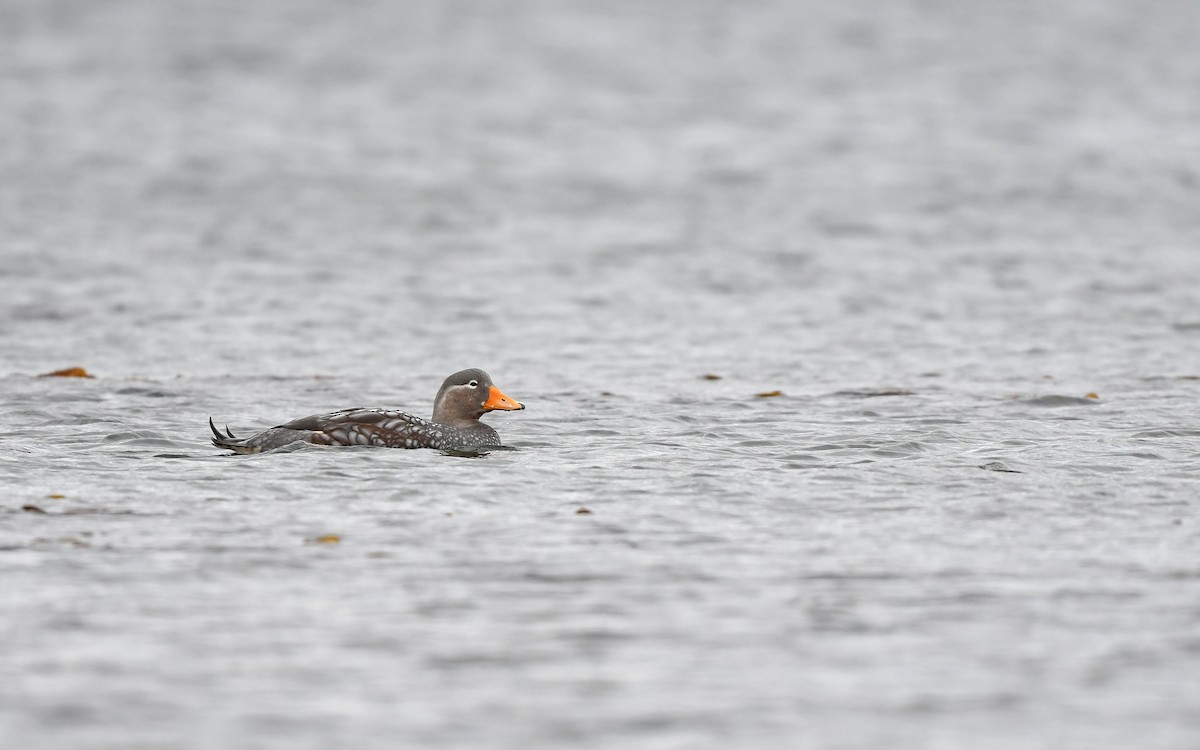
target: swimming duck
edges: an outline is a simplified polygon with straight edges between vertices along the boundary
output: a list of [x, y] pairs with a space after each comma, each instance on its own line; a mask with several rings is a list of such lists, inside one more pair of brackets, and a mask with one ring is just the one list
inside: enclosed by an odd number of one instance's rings
[[496, 387], [487, 372], [472, 368], [450, 375], [443, 383], [436, 396], [431, 421], [395, 410], [355, 408], [297, 419], [246, 438], [237, 438], [226, 428], [225, 435], [218, 431], [210, 417], [214, 445], [240, 453], [257, 453], [297, 442], [308, 442], [320, 445], [369, 445], [397, 448], [429, 448], [445, 450], [473, 450], [481, 447], [501, 445], [497, 431], [478, 419], [486, 412], [496, 410], [523, 410], [525, 406], [507, 396]]

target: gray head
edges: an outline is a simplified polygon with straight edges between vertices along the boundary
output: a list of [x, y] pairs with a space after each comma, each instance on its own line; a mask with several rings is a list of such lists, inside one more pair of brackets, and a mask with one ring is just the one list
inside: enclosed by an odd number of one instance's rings
[[433, 422], [455, 426], [469, 426], [486, 412], [496, 410], [522, 410], [524, 406], [507, 396], [496, 387], [487, 373], [479, 369], [474, 368], [461, 371], [449, 376], [443, 383], [435, 399], [433, 414]]

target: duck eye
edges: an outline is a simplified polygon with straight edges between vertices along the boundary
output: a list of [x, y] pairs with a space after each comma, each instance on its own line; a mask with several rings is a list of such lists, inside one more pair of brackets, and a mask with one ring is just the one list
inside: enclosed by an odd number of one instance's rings
[[469, 387], [474, 389], [478, 386], [478, 382], [475, 380], [471, 380], [468, 384]]

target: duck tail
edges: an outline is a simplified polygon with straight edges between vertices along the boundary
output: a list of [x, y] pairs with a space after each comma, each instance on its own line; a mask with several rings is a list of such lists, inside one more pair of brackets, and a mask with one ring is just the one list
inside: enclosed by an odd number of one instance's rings
[[258, 451], [255, 449], [249, 449], [245, 440], [237, 438], [226, 425], [224, 434], [216, 427], [210, 415], [209, 421], [210, 427], [213, 434], [212, 443], [217, 447], [229, 449], [239, 453], [254, 452]]

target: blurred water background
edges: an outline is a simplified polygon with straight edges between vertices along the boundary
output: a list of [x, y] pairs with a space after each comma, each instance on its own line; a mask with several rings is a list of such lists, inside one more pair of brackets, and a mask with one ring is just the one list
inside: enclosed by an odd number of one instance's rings
[[[722, 2], [0, 0], [0, 746], [11, 748], [583, 747], [588, 748], [1194, 748], [1200, 745], [1200, 481], [1200, 6], [1185, 0]], [[208, 445], [208, 415], [240, 433], [338, 407], [387, 406], [426, 415], [443, 376], [478, 365], [529, 410], [486, 417], [513, 450], [470, 459], [426, 451], [311, 448], [228, 458]], [[65, 366], [85, 366], [95, 379], [35, 377]]]

